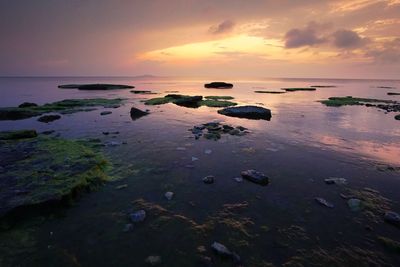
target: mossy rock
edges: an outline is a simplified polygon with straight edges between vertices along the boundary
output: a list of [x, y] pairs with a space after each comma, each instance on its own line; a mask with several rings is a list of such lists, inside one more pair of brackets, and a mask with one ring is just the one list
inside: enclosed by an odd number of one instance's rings
[[17, 208], [27, 206], [58, 202], [69, 198], [73, 196], [82, 189], [91, 188], [98, 185], [107, 179], [105, 172], [107, 161], [100, 153], [95, 151], [89, 143], [40, 136], [35, 138], [5, 141], [0, 148], [0, 156], [1, 160], [0, 164], [2, 171], [0, 174], [0, 217]]
[[205, 99], [216, 100], [230, 100], [234, 99], [234, 97], [230, 96], [205, 96]]
[[173, 103], [177, 105], [186, 107], [197, 108], [201, 106], [216, 107], [226, 107], [238, 105], [236, 103], [228, 101], [223, 101], [229, 99], [233, 99], [233, 97], [227, 96], [207, 96], [205, 100], [202, 100], [202, 96], [192, 96], [176, 94], [169, 94], [164, 97], [154, 98], [144, 101], [145, 105], [160, 105], [169, 103]]
[[160, 105], [170, 103], [173, 99], [174, 98], [164, 97], [157, 97], [159, 98], [155, 98], [149, 99], [144, 102], [146, 106], [147, 105]]
[[95, 98], [91, 99], [68, 99], [51, 103], [49, 103], [39, 106], [29, 106], [23, 105], [23, 107], [10, 107], [0, 108], [0, 120], [16, 120], [25, 119], [41, 115], [47, 113], [56, 112], [64, 114], [68, 114], [85, 111], [90, 111], [96, 109], [95, 107], [104, 107], [108, 108], [113, 107], [117, 107], [121, 104], [124, 99], [118, 98], [114, 99]]
[[333, 106], [337, 107], [349, 105], [364, 105], [370, 103], [379, 103], [394, 104], [398, 103], [396, 101], [388, 100], [377, 99], [363, 98], [354, 97], [350, 96], [345, 96], [347, 97], [331, 97], [327, 100], [323, 100], [319, 102], [328, 106]]
[[287, 92], [279, 91], [270, 91], [258, 90], [253, 92], [257, 93], [270, 94], [283, 94]]
[[37, 137], [37, 132], [34, 130], [20, 130], [16, 131], [4, 131], [0, 132], [0, 140], [12, 140], [28, 138], [32, 138]]
[[213, 107], [225, 107], [236, 106], [237, 104], [237, 103], [229, 101], [224, 101], [208, 99], [207, 100], [203, 100], [198, 103], [202, 106]]
[[308, 87], [310, 88], [282, 88], [282, 90], [284, 90], [288, 92], [303, 91], [316, 91], [316, 88]]

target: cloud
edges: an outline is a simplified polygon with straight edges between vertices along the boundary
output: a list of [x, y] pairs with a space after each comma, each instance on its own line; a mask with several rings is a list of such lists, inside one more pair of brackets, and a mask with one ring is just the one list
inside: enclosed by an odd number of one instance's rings
[[366, 38], [362, 38], [357, 34], [359, 33], [349, 30], [341, 29], [343, 30], [337, 30], [337, 31], [333, 33], [332, 38], [333, 36], [333, 43], [337, 48], [348, 49], [360, 47], [364, 45], [367, 41], [367, 39]]
[[400, 61], [400, 38], [396, 38], [396, 39], [387, 42], [383, 44], [383, 46], [379, 48], [369, 50], [366, 54], [367, 57], [372, 57], [376, 63], [388, 64], [392, 64], [399, 63]]
[[326, 24], [319, 24], [315, 22], [310, 22], [306, 27], [301, 29], [297, 28], [292, 29], [287, 32], [284, 37], [285, 43], [285, 48], [297, 48], [305, 46], [311, 46], [323, 43], [327, 41], [327, 39], [320, 35], [319, 31], [323, 30], [331, 25]]
[[230, 20], [226, 20], [221, 23], [215, 26], [211, 26], [209, 29], [209, 32], [213, 34], [222, 34], [230, 32], [234, 29], [235, 25], [236, 24], [232, 21]]

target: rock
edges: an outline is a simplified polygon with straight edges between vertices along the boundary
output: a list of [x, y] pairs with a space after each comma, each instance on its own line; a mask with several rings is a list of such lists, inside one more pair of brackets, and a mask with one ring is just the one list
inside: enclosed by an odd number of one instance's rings
[[22, 108], [17, 108], [13, 107], [7, 108], [8, 107], [4, 108], [0, 108], [0, 120], [18, 120], [25, 119], [41, 115], [43, 113], [42, 112], [34, 110]]
[[21, 108], [32, 107], [36, 107], [39, 106], [35, 103], [27, 102], [25, 102], [21, 104], [17, 107]]
[[135, 120], [140, 118], [149, 114], [149, 112], [143, 111], [134, 107], [132, 107], [130, 111], [130, 115], [132, 120]]
[[133, 226], [133, 224], [126, 224], [123, 229], [122, 231], [124, 232], [128, 232], [132, 230]]
[[47, 130], [49, 131], [44, 131], [40, 133], [44, 135], [49, 135], [55, 133], [55, 130]]
[[324, 180], [327, 185], [328, 184], [332, 184], [343, 185], [347, 184], [347, 180], [344, 178], [340, 178], [333, 177], [325, 179]]
[[0, 134], [0, 140], [14, 140], [28, 138], [32, 138], [37, 137], [37, 132], [34, 130], [20, 130], [16, 131], [1, 131]]
[[152, 256], [154, 255], [147, 257], [145, 261], [147, 263], [153, 266], [159, 265], [161, 262], [161, 257], [159, 256]]
[[203, 152], [206, 154], [211, 154], [212, 152], [212, 150], [211, 149], [207, 149]]
[[102, 116], [112, 114], [112, 112], [110, 111], [104, 111], [99, 114], [102, 115]]
[[206, 184], [210, 184], [214, 183], [214, 176], [210, 175], [208, 176], [207, 176], [203, 178], [203, 182]]
[[164, 196], [165, 196], [165, 197], [168, 201], [172, 200], [172, 199], [174, 195], [174, 193], [169, 191], [170, 192], [166, 192]]
[[146, 217], [146, 212], [143, 210], [139, 210], [135, 212], [130, 214], [129, 216], [132, 222], [136, 223], [144, 221]]
[[348, 200], [347, 203], [351, 211], [356, 212], [361, 210], [361, 203], [362, 203], [360, 199], [352, 198]]
[[398, 227], [400, 227], [400, 215], [398, 213], [391, 211], [389, 211], [384, 214], [384, 220], [388, 223], [392, 224]]
[[183, 96], [179, 98], [178, 98], [173, 101], [173, 103], [180, 106], [189, 107], [193, 107], [195, 108], [200, 106], [199, 101], [201, 101], [203, 97], [201, 96]]
[[131, 90], [130, 92], [134, 94], [157, 94], [153, 92], [148, 90]]
[[334, 205], [322, 198], [318, 197], [314, 199], [316, 200], [315, 201], [319, 203], [320, 205], [330, 208], [334, 208]]
[[59, 85], [58, 88], [65, 89], [69, 89], [88, 90], [109, 90], [126, 89], [130, 89], [135, 87], [133, 86], [126, 85], [112, 84], [66, 84], [64, 85]]
[[269, 179], [267, 176], [260, 172], [255, 170], [247, 170], [241, 172], [241, 175], [243, 178], [255, 183], [262, 185], [268, 185], [269, 181]]
[[47, 123], [57, 120], [58, 120], [62, 117], [59, 115], [44, 115], [37, 119], [39, 120], [37, 121]]
[[230, 251], [227, 247], [220, 243], [216, 242], [214, 242], [211, 246], [212, 250], [217, 254], [223, 257], [225, 257], [230, 258], [236, 262], [240, 262], [240, 256], [235, 253]]
[[193, 157], [191, 157], [192, 162], [195, 161], [200, 160], [196, 157], [191, 156]]
[[243, 178], [239, 177], [235, 177], [234, 180], [237, 182], [243, 182]]
[[204, 87], [207, 88], [224, 89], [229, 89], [233, 88], [233, 84], [224, 82], [210, 82], [212, 83], [205, 84]]
[[114, 188], [118, 190], [126, 188], [129, 186], [126, 184], [121, 184], [123, 185], [119, 185]]
[[272, 116], [271, 111], [268, 109], [262, 107], [254, 106], [240, 106], [238, 107], [230, 107], [219, 110], [218, 109], [218, 113], [226, 116], [242, 118], [253, 119], [259, 120], [258, 119], [270, 120]]
[[400, 120], [400, 114], [398, 115], [396, 115], [395, 118], [396, 120]]

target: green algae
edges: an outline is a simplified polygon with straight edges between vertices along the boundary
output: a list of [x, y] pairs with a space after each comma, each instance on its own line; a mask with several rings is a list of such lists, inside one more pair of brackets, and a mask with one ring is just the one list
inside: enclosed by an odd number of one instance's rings
[[380, 243], [388, 250], [395, 253], [400, 254], [400, 242], [396, 241], [386, 237], [380, 236], [377, 237], [377, 238]]
[[3, 170], [0, 176], [0, 217], [19, 207], [36, 205], [59, 202], [63, 200], [68, 200], [76, 196], [81, 190], [94, 188], [103, 182], [108, 180], [106, 173], [107, 162], [103, 155], [84, 143], [82, 140], [81, 142], [40, 136], [32, 139], [23, 139], [15, 141], [7, 141], [0, 147], [0, 154], [4, 161], [2, 165]]
[[331, 97], [327, 100], [326, 100], [319, 101], [327, 106], [332, 106], [337, 107], [349, 105], [364, 105], [368, 103], [378, 103], [395, 104], [396, 102], [397, 101], [387, 100], [377, 99], [365, 98], [361, 98], [349, 96], [345, 96], [347, 97]]
[[208, 100], [203, 100], [199, 102], [200, 106], [215, 107], [225, 107], [236, 106], [237, 104], [237, 103], [229, 101], [223, 101], [211, 99], [206, 99]]
[[174, 98], [166, 97], [160, 97], [156, 98], [152, 98], [145, 101], [144, 100], [145, 105], [160, 105], [170, 103], [173, 99]]
[[41, 115], [46, 113], [57, 112], [63, 114], [68, 114], [85, 111], [90, 111], [95, 109], [95, 107], [113, 108], [117, 107], [121, 104], [124, 99], [118, 98], [114, 99], [95, 98], [91, 99], [68, 99], [38, 106], [16, 107], [10, 107], [0, 108], [0, 120], [16, 120], [29, 118]]
[[34, 130], [20, 130], [16, 131], [4, 131], [0, 132], [0, 140], [14, 140], [19, 139], [32, 138], [37, 137], [37, 132]]

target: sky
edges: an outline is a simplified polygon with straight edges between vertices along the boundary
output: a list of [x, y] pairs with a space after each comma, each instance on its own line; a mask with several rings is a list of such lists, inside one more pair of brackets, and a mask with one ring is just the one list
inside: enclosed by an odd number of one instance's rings
[[37, 0], [33, 1], [19, 0], [0, 0], [0, 76], [131, 76], [148, 74], [166, 76], [206, 76], [242, 78], [250, 77], [372, 78], [400, 79], [400, 0], [198, 0]]

